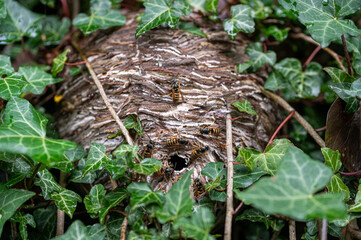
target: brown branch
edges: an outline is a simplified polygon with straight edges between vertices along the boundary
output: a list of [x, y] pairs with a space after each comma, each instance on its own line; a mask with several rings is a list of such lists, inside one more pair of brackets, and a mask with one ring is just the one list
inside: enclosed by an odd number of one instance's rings
[[289, 240], [296, 240], [296, 227], [295, 220], [290, 220], [289, 223]]
[[28, 183], [26, 187], [28, 188], [26, 189], [30, 189], [30, 188], [32, 184], [33, 180], [34, 179], [42, 164], [41, 161], [37, 166], [32, 175], [31, 178], [30, 178]]
[[352, 75], [351, 65], [350, 58], [347, 48], [346, 42], [345, 39], [344, 34], [342, 34], [341, 37], [343, 45], [345, 55], [348, 69], [348, 74], [351, 75]]
[[308, 65], [319, 51], [321, 48], [320, 44], [319, 47], [318, 45], [310, 55], [306, 61], [303, 66], [303, 68], [306, 68]]
[[[233, 211], [233, 161], [232, 128], [232, 122], [230, 112], [228, 112], [226, 118], [226, 134], [227, 156], [227, 185], [228, 183], [227, 190], [226, 211], [225, 223], [224, 238], [224, 240], [231, 240], [232, 223]], [[228, 106], [228, 109], [230, 109], [230, 106]]]
[[[343, 71], [347, 72], [347, 71], [343, 65], [340, 59], [339, 55], [329, 48], [321, 48], [333, 57], [336, 61], [340, 67]], [[306, 35], [302, 33], [298, 33], [294, 34], [290, 34], [290, 37], [295, 38], [299, 38], [304, 40], [315, 45], [317, 45], [319, 46], [320, 44], [313, 40], [312, 37]]]
[[242, 201], [238, 206], [232, 213], [233, 215], [236, 214], [243, 205], [244, 203], [244, 201]]
[[128, 217], [125, 217], [121, 226], [121, 233], [120, 240], [125, 240], [126, 238], [126, 231], [128, 223], [127, 218]]
[[323, 148], [325, 147], [325, 143], [324, 141], [313, 128], [299, 113], [282, 98], [279, 96], [262, 88], [261, 89], [262, 93], [273, 100], [286, 110], [288, 112], [296, 111], [295, 112], [294, 117], [305, 129], [311, 136], [320, 147]]

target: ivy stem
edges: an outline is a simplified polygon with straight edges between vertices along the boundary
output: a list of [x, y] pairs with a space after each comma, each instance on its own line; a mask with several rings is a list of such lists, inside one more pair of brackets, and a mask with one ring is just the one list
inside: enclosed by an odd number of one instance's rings
[[244, 201], [242, 201], [238, 206], [232, 213], [233, 215], [237, 213], [243, 205], [244, 203]]
[[68, 3], [67, 5], [67, 0], [61, 0], [62, 7], [64, 11], [64, 15], [68, 18], [71, 19], [70, 17]]
[[348, 52], [346, 43], [344, 35], [344, 33], [341, 37], [343, 45], [345, 55], [347, 64], [348, 72], [348, 73], [351, 77], [352, 73], [350, 59], [349, 53]]
[[[226, 137], [227, 159], [227, 184], [228, 182], [227, 189], [226, 211], [225, 221], [224, 238], [224, 240], [231, 240], [232, 222], [233, 214], [233, 155], [232, 134], [232, 123], [230, 111], [227, 113], [226, 120]], [[231, 107], [228, 105], [228, 107], [227, 105], [228, 111]]]
[[121, 226], [121, 233], [120, 240], [125, 240], [126, 238], [126, 231], [128, 223], [127, 218], [128, 217], [125, 217]]
[[40, 162], [35, 169], [30, 179], [29, 180], [28, 184], [27, 185], [27, 189], [31, 189], [30, 188], [32, 184], [33, 180], [34, 179], [42, 164], [41, 162]]
[[352, 172], [348, 173], [339, 171], [337, 172], [341, 175], [348, 176], [352, 176], [357, 175], [361, 173], [361, 170], [358, 171], [354, 172]]
[[[64, 234], [64, 228], [65, 216], [65, 212], [59, 209], [57, 209], [57, 221], [56, 232], [56, 236], [60, 236]], [[60, 172], [59, 181], [60, 186], [64, 188], [66, 187], [66, 174], [62, 172]]]
[[296, 225], [295, 220], [289, 220], [289, 239], [292, 240], [296, 240]]
[[263, 153], [265, 153], [265, 152], [267, 148], [273, 141], [276, 136], [280, 130], [291, 117], [295, 114], [295, 110], [293, 110], [284, 120], [279, 126], [274, 133], [268, 143]]
[[65, 65], [72, 66], [80, 65], [86, 63], [86, 61], [80, 61], [82, 62], [70, 63], [65, 63]]
[[317, 132], [320, 132], [326, 130], [326, 126], [322, 127], [314, 130]]
[[321, 50], [321, 46], [319, 44], [319, 47], [318, 45], [310, 55], [306, 61], [303, 66], [303, 68], [304, 70], [313, 59], [317, 53]]
[[321, 224], [321, 238], [319, 239], [323, 240], [327, 240], [327, 234], [328, 226], [327, 221], [326, 219], [322, 219]]

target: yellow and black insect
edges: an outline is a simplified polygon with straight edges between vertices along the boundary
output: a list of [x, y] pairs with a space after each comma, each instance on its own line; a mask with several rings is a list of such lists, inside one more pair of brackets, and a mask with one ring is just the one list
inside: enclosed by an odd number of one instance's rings
[[152, 158], [153, 152], [153, 148], [154, 148], [156, 144], [158, 144], [157, 142], [150, 140], [148, 144], [146, 145], [145, 149], [144, 149], [142, 154], [143, 158]]
[[220, 133], [220, 129], [216, 127], [207, 126], [203, 126], [199, 128], [199, 132], [202, 134], [209, 135], [207, 134], [216, 135]]
[[207, 146], [198, 146], [197, 148], [193, 150], [191, 154], [191, 158], [192, 160], [196, 159], [209, 150], [209, 147]]
[[200, 179], [199, 178], [195, 178], [197, 179], [194, 179], [192, 187], [193, 188], [193, 192], [196, 199], [197, 198], [206, 191], [205, 190], [205, 189]]
[[170, 85], [170, 86], [169, 90], [172, 92], [166, 95], [163, 96], [165, 96], [172, 95], [173, 103], [175, 103], [179, 101], [181, 95], [182, 99], [182, 101], [185, 102], [184, 99], [184, 97], [182, 91], [180, 90], [180, 86], [178, 82], [175, 80], [173, 80]]
[[164, 166], [155, 174], [158, 176], [163, 176], [167, 183], [169, 183], [169, 181], [173, 181], [173, 177], [174, 169], [170, 166]]
[[178, 128], [177, 130], [178, 136], [176, 137], [170, 138], [172, 139], [167, 140], [166, 145], [170, 146], [173, 145], [186, 145], [190, 142], [183, 137], [181, 137], [178, 131]]

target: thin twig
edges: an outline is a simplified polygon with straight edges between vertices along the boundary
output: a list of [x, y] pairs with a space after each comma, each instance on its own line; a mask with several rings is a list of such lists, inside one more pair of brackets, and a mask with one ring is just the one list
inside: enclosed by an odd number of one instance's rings
[[354, 172], [352, 172], [348, 173], [339, 171], [337, 172], [341, 175], [348, 176], [352, 176], [356, 175], [361, 174], [361, 170], [358, 171]]
[[[347, 71], [343, 65], [340, 59], [339, 55], [329, 48], [321, 48], [325, 51], [331, 55], [336, 61], [342, 70], [346, 72]], [[298, 33], [294, 34], [290, 34], [290, 37], [303, 39], [304, 40], [315, 45], [320, 45], [320, 44], [313, 40], [312, 37], [306, 35], [302, 33]]]
[[128, 217], [125, 217], [121, 226], [121, 233], [120, 240], [125, 240], [126, 238], [126, 231], [128, 223], [127, 218]]
[[289, 223], [289, 240], [296, 240], [296, 227], [295, 220], [290, 220]]
[[32, 175], [30, 179], [29, 180], [28, 184], [27, 185], [27, 189], [31, 189], [30, 188], [32, 184], [33, 180], [34, 179], [42, 164], [41, 161], [37, 166]]
[[233, 215], [237, 213], [243, 205], [244, 203], [244, 201], [242, 201], [238, 206], [232, 213]]
[[[60, 236], [64, 234], [64, 230], [65, 214], [63, 210], [57, 209], [57, 221], [56, 232], [56, 236]], [[62, 172], [60, 172], [59, 181], [60, 187], [61, 185], [64, 189], [66, 187], [66, 183], [65, 178], [66, 180], [66, 174]]]
[[72, 66], [74, 66], [84, 64], [87, 62], [85, 61], [80, 61], [82, 62], [69, 63], [65, 63], [65, 65]]
[[311, 136], [320, 147], [323, 148], [325, 147], [325, 143], [324, 141], [313, 128], [299, 113], [282, 98], [279, 96], [262, 88], [261, 89], [262, 93], [273, 100], [286, 110], [288, 112], [296, 111], [295, 112], [294, 117], [305, 129]]
[[323, 240], [327, 240], [327, 234], [328, 226], [327, 221], [326, 219], [322, 219], [321, 224], [322, 222], [321, 226], [322, 224], [321, 231], [321, 238], [319, 239]]
[[303, 68], [306, 68], [308, 65], [319, 51], [321, 48], [320, 44], [319, 47], [318, 45], [310, 55], [306, 61], [303, 66]]
[[351, 65], [350, 58], [347, 48], [346, 42], [345, 39], [344, 34], [342, 34], [341, 37], [343, 45], [345, 55], [348, 69], [348, 74], [351, 75], [352, 75]]
[[320, 132], [326, 130], [326, 126], [322, 127], [314, 130], [317, 132]]
[[[233, 211], [233, 164], [232, 131], [232, 122], [230, 113], [227, 113], [226, 120], [226, 131], [227, 163], [227, 185], [228, 183], [227, 190], [226, 211], [225, 221], [224, 240], [231, 240], [232, 223]], [[230, 109], [229, 105], [227, 109]]]

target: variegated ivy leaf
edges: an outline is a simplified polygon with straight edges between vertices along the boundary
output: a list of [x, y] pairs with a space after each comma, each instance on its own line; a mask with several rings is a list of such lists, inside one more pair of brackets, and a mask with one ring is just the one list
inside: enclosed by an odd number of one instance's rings
[[267, 37], [272, 36], [274, 37], [276, 41], [281, 42], [282, 42], [287, 38], [289, 29], [279, 29], [277, 26], [273, 25], [267, 28], [268, 29], [263, 30], [264, 33]]
[[88, 195], [85, 196], [84, 200], [84, 204], [86, 208], [88, 213], [92, 218], [96, 218], [100, 212], [103, 206], [103, 198], [104, 198], [106, 194], [106, 190], [105, 190], [103, 185], [99, 184], [93, 186], [91, 190]]
[[347, 82], [352, 83], [355, 79], [356, 78], [352, 77], [347, 73], [340, 69], [332, 67], [328, 67], [323, 69], [329, 74], [332, 79], [334, 83], [340, 83]]
[[352, 64], [355, 71], [360, 75], [361, 75], [361, 39], [359, 38], [350, 38], [346, 40], [348, 50], [352, 52], [353, 52]]
[[27, 66], [25, 67], [21, 67], [19, 68], [19, 72], [23, 75], [27, 82], [25, 86], [22, 91], [25, 93], [30, 92], [34, 94], [41, 94], [44, 90], [46, 86], [50, 84], [54, 84], [59, 82], [63, 80], [59, 78], [53, 78], [51, 74], [46, 73], [45, 71], [38, 67], [31, 67]]
[[5, 111], [3, 124], [0, 127], [0, 151], [16, 154], [23, 154], [31, 157], [34, 161], [41, 162], [48, 164], [54, 162], [62, 160], [64, 152], [77, 146], [72, 142], [64, 140], [58, 140], [46, 138], [46, 129], [47, 119], [36, 111], [27, 100], [16, 97], [12, 97], [7, 104]]
[[37, 174], [37, 178], [34, 179], [34, 185], [38, 186], [40, 187], [42, 191], [42, 195], [46, 200], [50, 200], [50, 195], [54, 192], [58, 192], [62, 190], [63, 189], [54, 179], [51, 173], [46, 169], [43, 170], [38, 172]]
[[12, 74], [14, 71], [14, 69], [11, 64], [10, 57], [11, 56], [4, 55], [0, 55], [0, 74], [3, 75], [5, 74], [6, 75]]
[[[41, 25], [39, 24], [40, 20], [44, 17], [44, 15], [38, 14], [31, 11], [27, 9], [15, 1], [13, 0], [5, 0], [6, 12], [7, 12], [6, 17], [2, 19], [0, 17], [0, 44], [11, 43], [15, 41], [21, 40], [23, 36], [29, 37], [33, 37], [37, 36], [40, 32]], [[4, 10], [1, 11], [4, 12]]]
[[351, 205], [348, 211], [351, 212], [361, 212], [361, 185], [359, 181], [358, 191], [356, 195], [355, 202], [355, 204]]
[[238, 221], [243, 220], [247, 220], [253, 222], [263, 222], [268, 230], [270, 226], [274, 231], [279, 231], [283, 228], [285, 224], [285, 220], [276, 218], [274, 219], [270, 218], [269, 215], [258, 209], [252, 208], [244, 211], [243, 211], [241, 215], [237, 216], [235, 220]]
[[111, 157], [107, 155], [106, 154], [106, 148], [103, 144], [97, 143], [91, 143], [89, 153], [85, 162], [85, 168], [84, 166], [82, 177], [83, 177], [88, 173], [95, 170], [100, 170], [104, 168], [109, 161]]
[[318, 161], [313, 160], [299, 149], [293, 146], [289, 146], [286, 152], [275, 176], [262, 178], [253, 185], [244, 191], [234, 190], [238, 199], [245, 201], [246, 204], [251, 204], [255, 207], [269, 214], [279, 214], [299, 220], [305, 220], [319, 218], [324, 218], [330, 220], [342, 218], [346, 216], [346, 206], [343, 202], [343, 194], [329, 193], [317, 194], [315, 193], [324, 188], [329, 181], [333, 174], [330, 168]]
[[246, 33], [250, 33], [254, 32], [255, 28], [254, 29], [255, 24], [251, 16], [251, 9], [249, 6], [240, 4], [231, 7], [231, 18], [224, 21], [223, 23], [223, 27], [224, 29], [227, 33], [230, 38], [230, 39], [235, 40], [237, 33], [241, 31]]
[[218, 4], [219, 4], [219, 0], [206, 0], [206, 4], [205, 9], [210, 12], [215, 13], [217, 12]]
[[132, 182], [127, 188], [128, 191], [131, 195], [130, 200], [131, 206], [132, 204], [132, 209], [134, 209], [141, 206], [144, 206], [151, 203], [155, 203], [161, 206], [163, 202], [164, 196], [163, 192], [159, 191], [153, 192], [149, 184], [144, 182]]
[[257, 115], [257, 112], [252, 109], [252, 106], [250, 102], [246, 100], [245, 100], [241, 102], [233, 102], [232, 105], [237, 108], [240, 112], [244, 112], [252, 115]]
[[194, 23], [181, 21], [180, 22], [178, 26], [180, 30], [181, 29], [190, 33], [194, 35], [197, 35], [207, 38], [209, 37], [199, 28], [194, 25], [192, 24]]
[[347, 113], [351, 113], [357, 110], [359, 106], [359, 101], [357, 98], [361, 99], [361, 78], [358, 78], [358, 79], [351, 83], [347, 82], [337, 83], [330, 84], [329, 86], [340, 98], [346, 102], [346, 107], [345, 112]]
[[322, 148], [321, 150], [323, 155], [325, 159], [325, 165], [330, 167], [333, 171], [333, 173], [336, 173], [341, 168], [342, 164], [341, 159], [341, 155], [339, 151], [338, 150], [334, 151], [332, 149], [328, 148]]
[[248, 167], [252, 170], [256, 168], [259, 168], [267, 172], [272, 175], [275, 175], [278, 168], [283, 158], [286, 151], [290, 145], [290, 141], [286, 139], [277, 139], [273, 141], [273, 145], [269, 145], [266, 149], [264, 153], [258, 151], [254, 149], [249, 148], [241, 149], [239, 150], [239, 154], [242, 160], [240, 161], [245, 161]]
[[12, 217], [10, 220], [11, 222], [15, 222], [19, 223], [19, 229], [20, 235], [22, 239], [28, 239], [28, 234], [27, 225], [29, 225], [34, 228], [36, 227], [36, 223], [33, 216], [29, 214], [27, 214], [23, 215], [21, 212], [17, 211]]
[[350, 199], [350, 193], [349, 189], [345, 183], [344, 184], [341, 178], [339, 173], [335, 175], [333, 175], [330, 181], [327, 186], [329, 190], [329, 192], [336, 193], [343, 193], [344, 195], [344, 201], [347, 203]]
[[119, 188], [116, 189], [106, 195], [103, 199], [103, 206], [99, 214], [99, 220], [101, 224], [104, 224], [106, 215], [110, 209], [116, 206], [127, 197], [128, 197], [128, 193], [125, 189]]
[[91, 15], [89, 16], [83, 13], [78, 14], [73, 20], [73, 25], [79, 28], [85, 35], [89, 35], [90, 33], [99, 29], [105, 29], [114, 26], [121, 26], [125, 24], [125, 16], [120, 13], [119, 10], [111, 10], [111, 2], [108, 0], [91, 0], [90, 2], [91, 6], [91, 10], [90, 8]]
[[53, 59], [52, 67], [51, 71], [54, 78], [59, 72], [61, 72], [63, 69], [64, 65], [67, 60], [67, 54], [70, 50], [71, 49], [67, 49], [62, 53], [58, 55], [58, 56]]
[[351, 20], [344, 18], [352, 14], [361, 8], [361, 0], [335, 0], [331, 1], [327, 0], [323, 1], [317, 0], [279, 0], [279, 3], [288, 10], [292, 11], [307, 28], [314, 39], [321, 44], [322, 47], [327, 47], [332, 41], [340, 39], [341, 35], [344, 34], [355, 36], [361, 35], [361, 30], [357, 28]]
[[11, 96], [19, 96], [21, 93], [23, 88], [26, 83], [25, 79], [23, 77], [20, 73], [15, 73], [10, 61], [10, 57], [5, 55], [0, 55], [0, 97], [6, 100], [9, 100]]
[[[49, 167], [58, 169], [65, 173], [69, 173], [73, 170], [74, 166], [73, 162], [74, 162], [81, 159], [87, 155], [87, 152], [81, 147], [83, 146], [77, 146], [76, 148], [66, 151], [61, 161], [56, 162], [49, 164]], [[84, 167], [83, 165], [82, 170]], [[78, 165], [79, 167], [79, 162]]]
[[171, 0], [153, 0], [144, 3], [145, 10], [140, 22], [137, 27], [135, 35], [136, 39], [142, 34], [158, 26], [164, 22], [171, 28], [175, 28], [179, 22], [179, 18], [184, 14], [189, 14], [188, 8], [189, 8], [188, 4], [184, 1], [178, 0], [173, 1]]
[[0, 19], [5, 18], [7, 13], [6, 11], [5, 4], [4, 0], [1, 0], [0, 3]]
[[67, 189], [63, 189], [58, 192], [53, 192], [51, 195], [51, 200], [54, 200], [56, 205], [59, 209], [63, 211], [71, 218], [73, 218], [72, 217], [77, 205], [77, 202], [82, 202], [82, 198], [76, 193], [73, 191]]
[[202, 13], [207, 14], [209, 13], [206, 9], [207, 0], [185, 0], [188, 4], [196, 10], [200, 10]]
[[251, 67], [253, 63], [251, 62], [244, 62], [246, 63], [239, 64], [237, 65], [237, 69], [238, 73], [243, 73], [243, 72]]
[[247, 46], [246, 51], [250, 59], [253, 64], [252, 66], [252, 70], [255, 71], [261, 67], [265, 64], [268, 64], [272, 66], [275, 64], [276, 60], [276, 53], [273, 51], [269, 51], [265, 52], [263, 51], [263, 47], [261, 43], [257, 42], [258, 43], [254, 43]]
[[139, 151], [139, 147], [137, 145], [133, 145], [123, 144], [121, 145], [113, 151], [113, 155], [120, 158], [124, 157], [125, 158], [135, 158], [133, 157], [137, 156], [137, 152]]
[[136, 172], [140, 174], [150, 175], [151, 174], [157, 171], [163, 166], [161, 162], [159, 160], [150, 158], [146, 158], [143, 160], [138, 164], [133, 164], [128, 167], [132, 169]]
[[239, 165], [235, 165], [233, 166], [234, 170], [233, 183], [233, 187], [234, 189], [239, 188], [246, 188], [253, 184], [255, 182], [262, 176], [267, 174], [267, 172], [258, 168], [253, 169], [253, 171], [243, 164]]
[[41, 21], [42, 31], [41, 29], [42, 34], [37, 36], [34, 41], [36, 41], [45, 45], [56, 45], [60, 43], [62, 39], [64, 39], [69, 30], [70, 25], [71, 23], [69, 19], [65, 17], [63, 17], [60, 21], [58, 17], [59, 16], [52, 15], [44, 17]]
[[86, 227], [80, 220], [77, 220], [73, 222], [64, 234], [55, 238], [52, 239], [54, 240], [89, 240], [90, 238], [90, 236]]

